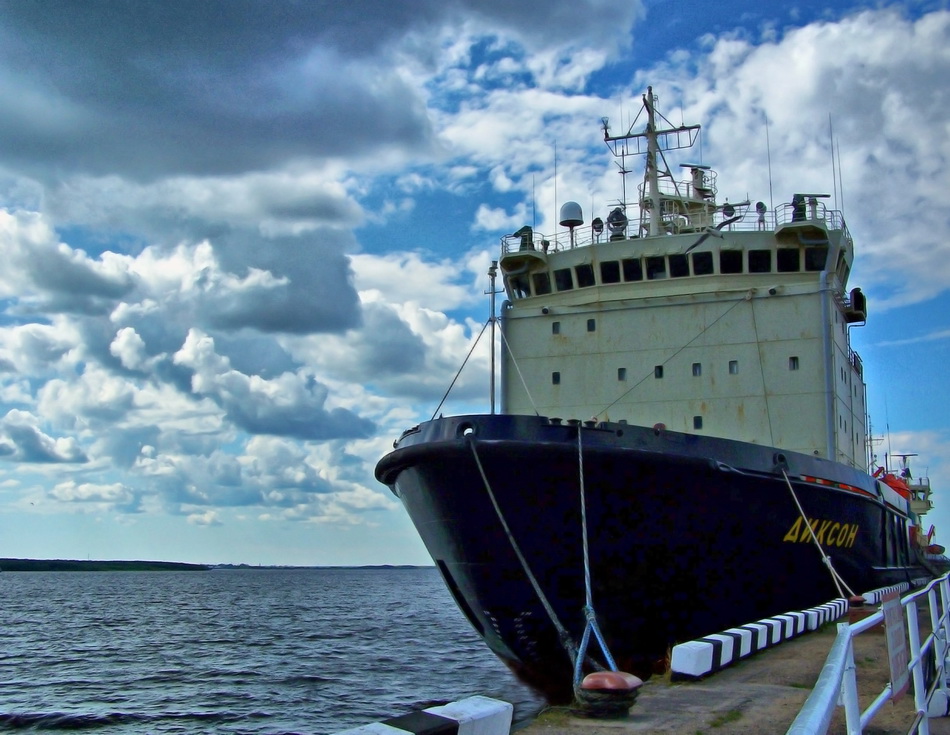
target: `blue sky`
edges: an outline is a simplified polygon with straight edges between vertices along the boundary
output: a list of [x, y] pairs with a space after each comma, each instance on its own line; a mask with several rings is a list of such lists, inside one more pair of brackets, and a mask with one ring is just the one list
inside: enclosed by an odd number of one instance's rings
[[[0, 0], [0, 393], [0, 556], [300, 564], [430, 563], [399, 503], [372, 476], [373, 466], [403, 429], [431, 415], [487, 316], [486, 273], [502, 235], [529, 223], [552, 233], [558, 203], [570, 198], [603, 217], [619, 194], [619, 178], [601, 140], [600, 117], [621, 128], [650, 84], [670, 120], [704, 124], [701, 158], [719, 172], [719, 198], [786, 201], [794, 191], [833, 191], [830, 121], [843, 175], [837, 194], [859, 251], [851, 282], [869, 296], [869, 323], [852, 334], [865, 364], [877, 454], [916, 452], [915, 468], [936, 487], [938, 538], [950, 542], [950, 423], [944, 375], [950, 341], [950, 218], [944, 194], [950, 189], [950, 13], [946, 2], [747, 3], [688, 0], [464, 0], [162, 3]], [[487, 409], [487, 353], [480, 346], [444, 409], [451, 413]]]

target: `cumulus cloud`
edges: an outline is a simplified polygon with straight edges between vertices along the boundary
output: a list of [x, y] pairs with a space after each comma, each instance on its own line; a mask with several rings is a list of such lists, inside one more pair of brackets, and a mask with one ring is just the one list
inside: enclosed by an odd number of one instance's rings
[[[736, 200], [748, 193], [766, 201], [771, 187], [780, 201], [788, 201], [793, 189], [834, 192], [831, 133], [833, 128], [841, 173], [839, 199], [859, 247], [865, 287], [875, 298], [875, 308], [884, 309], [930, 299], [948, 289], [950, 266], [941, 251], [949, 222], [941, 203], [943, 186], [934, 186], [950, 169], [950, 138], [942, 121], [950, 104], [947, 88], [938, 81], [950, 73], [945, 41], [950, 33], [950, 11], [937, 11], [912, 20], [896, 7], [853, 14], [837, 21], [817, 22], [770, 38], [709, 38], [703, 64], [679, 57], [636, 78], [643, 85], [649, 81], [671, 101], [682, 100], [683, 111], [671, 110], [676, 119], [703, 120], [709, 132], [703, 152], [722, 171], [739, 172]], [[766, 151], [765, 120], [770, 130], [772, 181], [761, 162]], [[894, 262], [900, 262], [902, 278], [894, 279]]]
[[133, 512], [138, 509], [139, 499], [136, 494], [129, 488], [120, 483], [106, 485], [91, 483], [80, 483], [70, 480], [56, 484], [48, 494], [50, 498], [64, 503], [87, 504], [94, 506], [98, 509], [116, 509], [126, 512]]
[[[181, 4], [55, 1], [0, 6], [0, 293], [0, 457], [8, 493], [39, 492], [58, 507], [133, 514], [165, 513], [190, 526], [214, 526], [252, 517], [340, 526], [376, 523], [398, 505], [372, 478], [372, 466], [402, 428], [428, 416], [470, 351], [487, 317], [486, 272], [501, 235], [529, 223], [545, 234], [556, 231], [558, 206], [569, 198], [581, 203], [588, 217], [604, 216], [622, 189], [602, 143], [600, 117], [623, 129], [649, 83], [672, 120], [704, 123], [702, 157], [721, 171], [720, 197], [786, 200], [796, 186], [824, 191], [832, 181], [827, 117], [833, 119], [844, 182], [834, 182], [860, 249], [860, 268], [877, 310], [936, 297], [950, 281], [942, 240], [948, 224], [941, 196], [950, 158], [946, 129], [949, 13], [942, 10], [910, 16], [894, 6], [857, 12], [829, 11], [814, 24], [763, 15], [759, 27], [718, 18], [705, 38], [688, 35], [688, 20], [630, 0], [434, 0], [307, 4], [226, 0]], [[487, 401], [488, 335], [472, 354], [449, 400], [482, 408]], [[665, 57], [636, 52], [659, 48], [635, 23], [646, 14], [683, 42]]]
[[44, 432], [40, 427], [39, 418], [25, 411], [11, 409], [0, 421], [0, 459], [19, 462], [34, 463], [82, 463], [89, 460], [74, 437], [54, 437]]
[[192, 370], [192, 389], [195, 394], [209, 397], [224, 410], [230, 420], [248, 432], [297, 437], [303, 439], [325, 439], [333, 437], [359, 437], [368, 435], [373, 429], [372, 423], [341, 407], [327, 408], [328, 390], [311, 375], [304, 372], [285, 373], [271, 380], [245, 375], [231, 368], [228, 359], [215, 352], [213, 339], [197, 330], [191, 330], [182, 347], [173, 357], [174, 363]]
[[0, 209], [0, 255], [6, 264], [0, 279], [0, 295], [13, 296], [25, 300], [40, 300], [42, 306], [53, 311], [97, 312], [129, 291], [132, 284], [124, 266], [124, 258], [111, 253], [96, 261], [80, 251], [61, 243], [47, 221], [40, 213], [19, 211], [11, 212]]
[[213, 526], [222, 525], [222, 523], [217, 512], [212, 510], [207, 510], [200, 513], [194, 513], [190, 514], [186, 517], [186, 521], [190, 524], [201, 526]]

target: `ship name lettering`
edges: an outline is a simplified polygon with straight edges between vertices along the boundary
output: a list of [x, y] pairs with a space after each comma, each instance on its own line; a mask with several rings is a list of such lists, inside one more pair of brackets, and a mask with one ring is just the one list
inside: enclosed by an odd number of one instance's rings
[[859, 528], [858, 524], [843, 523], [836, 521], [824, 519], [810, 519], [804, 520], [799, 516], [782, 539], [786, 542], [811, 542], [813, 534], [820, 545], [850, 548], [854, 546]]

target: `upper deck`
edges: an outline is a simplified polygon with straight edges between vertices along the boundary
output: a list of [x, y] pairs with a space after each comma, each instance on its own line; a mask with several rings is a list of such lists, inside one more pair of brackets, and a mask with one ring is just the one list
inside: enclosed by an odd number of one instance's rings
[[604, 139], [626, 177], [628, 156], [645, 156], [644, 176], [635, 205], [622, 202], [603, 219], [597, 217], [585, 224], [580, 204], [567, 201], [560, 209], [559, 223], [565, 229], [552, 236], [539, 235], [527, 226], [502, 239], [501, 267], [508, 297], [516, 309], [522, 301], [543, 297], [567, 304], [648, 298], [659, 295], [747, 290], [777, 279], [783, 286], [817, 284], [819, 280], [843, 297], [853, 259], [853, 242], [840, 212], [826, 207], [824, 194], [795, 193], [791, 201], [770, 210], [764, 202], [717, 203], [717, 174], [708, 166], [695, 163], [680, 164], [689, 173], [680, 181], [669, 169], [665, 152], [693, 147], [698, 138], [701, 126], [673, 125], [656, 110], [652, 87], [643, 97], [644, 131], [634, 133], [640, 114], [625, 134], [611, 135], [608, 119], [603, 120]]
[[644, 225], [627, 223], [606, 234], [597, 221], [550, 236], [539, 235], [527, 227], [502, 238], [501, 266], [508, 296], [515, 308], [538, 297], [576, 304], [623, 299], [647, 298], [665, 295], [710, 293], [773, 286], [817, 285], [821, 271], [829, 271], [828, 285], [843, 296], [853, 259], [853, 243], [841, 212], [827, 208], [819, 198], [798, 196], [768, 212], [764, 205], [733, 207], [727, 203], [709, 213], [710, 225], [701, 228], [678, 216], [670, 216], [666, 235], [640, 237]]

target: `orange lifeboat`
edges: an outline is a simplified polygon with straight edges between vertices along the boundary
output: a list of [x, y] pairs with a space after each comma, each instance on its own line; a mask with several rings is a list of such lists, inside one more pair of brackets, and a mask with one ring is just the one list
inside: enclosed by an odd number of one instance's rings
[[893, 489], [905, 499], [910, 500], [912, 495], [910, 488], [904, 480], [891, 473], [885, 473], [881, 479], [883, 482]]

